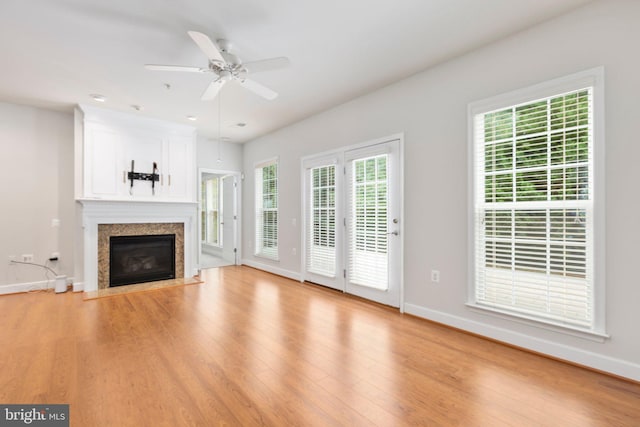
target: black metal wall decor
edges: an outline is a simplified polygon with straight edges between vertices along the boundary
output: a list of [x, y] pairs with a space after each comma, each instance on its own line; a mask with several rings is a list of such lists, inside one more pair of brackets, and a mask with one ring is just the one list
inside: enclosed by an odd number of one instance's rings
[[132, 196], [133, 190], [134, 180], [151, 181], [152, 185], [152, 194], [155, 195], [155, 183], [159, 181], [160, 177], [158, 173], [157, 163], [153, 161], [153, 168], [152, 173], [142, 173], [134, 171], [134, 159], [131, 162], [131, 170], [127, 176], [130, 181], [130, 188], [129, 192]]

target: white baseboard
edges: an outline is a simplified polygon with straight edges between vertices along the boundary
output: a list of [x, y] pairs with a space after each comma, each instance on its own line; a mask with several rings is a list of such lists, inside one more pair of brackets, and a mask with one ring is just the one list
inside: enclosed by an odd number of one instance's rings
[[0, 295], [6, 294], [19, 293], [39, 290], [50, 289], [55, 287], [55, 280], [50, 280], [48, 281], [43, 281], [23, 283], [3, 285], [0, 286]]
[[633, 363], [569, 346], [538, 338], [453, 315], [412, 304], [405, 303], [404, 308], [406, 313], [470, 332], [519, 347], [544, 354], [573, 363], [640, 382], [640, 364]]
[[299, 282], [301, 277], [299, 273], [287, 270], [258, 262], [252, 260], [244, 259], [240, 262], [244, 265], [272, 273], [281, 276], [295, 280]]
[[73, 292], [82, 292], [84, 289], [84, 282], [73, 282], [73, 289], [72, 287]]

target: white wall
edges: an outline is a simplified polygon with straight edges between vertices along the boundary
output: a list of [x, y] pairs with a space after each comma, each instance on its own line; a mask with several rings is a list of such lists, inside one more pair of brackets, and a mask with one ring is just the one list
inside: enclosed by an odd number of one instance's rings
[[[60, 252], [60, 261], [56, 264], [51, 264], [59, 274], [73, 275], [73, 232], [75, 219], [73, 167], [73, 115], [35, 108], [4, 103], [0, 103], [0, 196], [2, 208], [0, 227], [0, 288], [0, 292], [22, 290], [39, 287], [46, 278], [43, 269], [31, 266], [8, 264], [8, 256], [16, 255], [19, 261], [22, 254], [33, 254], [35, 263], [44, 264], [53, 252]], [[51, 219], [60, 219], [60, 228], [52, 228]], [[10, 286], [36, 282], [35, 286]]]
[[[300, 256], [292, 256], [292, 247], [299, 250], [301, 230], [291, 222], [294, 217], [301, 224], [300, 158], [304, 156], [401, 132], [405, 134], [405, 235], [404, 245], [405, 309], [415, 314], [575, 362], [640, 380], [640, 344], [636, 329], [640, 322], [640, 281], [636, 270], [640, 229], [637, 225], [640, 200], [634, 193], [636, 162], [640, 155], [637, 133], [640, 57], [635, 54], [640, 36], [640, 1], [598, 1], [571, 13], [485, 47], [249, 143], [244, 146], [244, 241], [243, 260], [294, 278], [300, 275]], [[605, 66], [606, 118], [606, 264], [607, 331], [612, 336], [604, 344], [477, 313], [467, 309], [467, 179], [467, 105], [471, 102], [600, 65]], [[280, 262], [273, 262], [253, 256], [253, 168], [255, 163], [274, 156], [280, 157]], [[441, 270], [441, 283], [433, 284], [428, 279], [431, 268]]]
[[[211, 139], [198, 136], [197, 141], [197, 165], [198, 169], [202, 168], [215, 170], [228, 171], [241, 171], [243, 164], [242, 160], [243, 150], [243, 145], [229, 142], [221, 142], [219, 152], [217, 141]], [[221, 161], [218, 163], [218, 154]]]

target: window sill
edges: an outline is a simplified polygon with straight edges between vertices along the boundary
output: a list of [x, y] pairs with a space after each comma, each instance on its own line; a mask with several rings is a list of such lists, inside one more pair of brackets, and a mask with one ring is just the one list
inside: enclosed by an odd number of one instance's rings
[[518, 314], [492, 307], [481, 305], [474, 303], [466, 303], [466, 306], [471, 310], [477, 313], [526, 325], [542, 329], [576, 337], [596, 342], [603, 343], [611, 337], [607, 334], [602, 332], [585, 330], [570, 326], [553, 323], [518, 313]]

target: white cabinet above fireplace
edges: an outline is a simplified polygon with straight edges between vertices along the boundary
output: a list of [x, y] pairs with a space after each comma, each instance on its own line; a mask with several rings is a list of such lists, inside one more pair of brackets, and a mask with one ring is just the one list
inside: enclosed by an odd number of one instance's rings
[[[193, 127], [80, 105], [83, 114], [82, 147], [82, 199], [149, 201], [173, 201], [196, 202], [196, 166], [195, 151], [196, 135]], [[131, 183], [132, 161], [133, 172], [151, 175], [154, 171], [153, 167], [155, 162], [157, 176], [156, 181], [136, 179]]]

